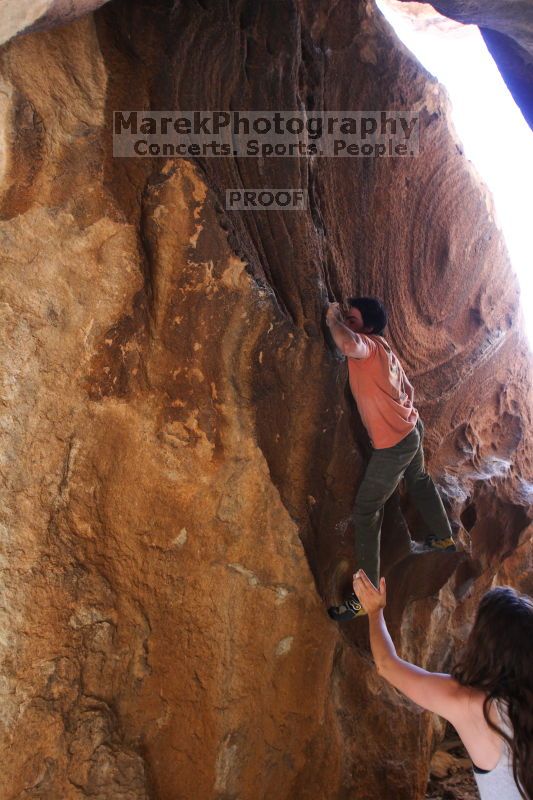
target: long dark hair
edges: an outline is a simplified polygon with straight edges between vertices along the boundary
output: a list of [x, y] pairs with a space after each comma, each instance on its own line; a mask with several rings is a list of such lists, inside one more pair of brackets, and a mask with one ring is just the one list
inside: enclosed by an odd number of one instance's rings
[[[513, 775], [522, 797], [526, 800], [533, 800], [533, 600], [509, 587], [497, 587], [486, 593], [481, 600], [474, 624], [461, 659], [452, 671], [452, 675], [460, 684], [478, 688], [487, 694], [482, 708], [488, 726], [508, 742], [512, 755]], [[489, 708], [496, 699], [502, 701], [512, 727], [512, 737], [493, 723], [489, 717]]]

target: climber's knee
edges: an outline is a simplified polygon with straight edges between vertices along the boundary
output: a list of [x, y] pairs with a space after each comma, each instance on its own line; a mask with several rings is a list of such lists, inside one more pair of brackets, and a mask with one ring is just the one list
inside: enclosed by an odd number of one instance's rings
[[405, 483], [407, 491], [411, 493], [418, 491], [423, 491], [430, 487], [432, 480], [428, 473], [420, 473], [415, 476], [410, 478], [406, 475]]

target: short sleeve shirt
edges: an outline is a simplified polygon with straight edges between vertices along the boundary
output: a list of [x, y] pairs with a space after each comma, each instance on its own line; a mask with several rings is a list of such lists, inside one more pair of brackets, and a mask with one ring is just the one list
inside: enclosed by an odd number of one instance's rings
[[382, 449], [394, 446], [412, 431], [418, 421], [418, 412], [413, 404], [414, 390], [407, 378], [399, 360], [383, 337], [375, 335], [357, 334], [367, 346], [368, 356], [361, 358], [348, 357], [349, 383], [361, 417], [375, 449]]

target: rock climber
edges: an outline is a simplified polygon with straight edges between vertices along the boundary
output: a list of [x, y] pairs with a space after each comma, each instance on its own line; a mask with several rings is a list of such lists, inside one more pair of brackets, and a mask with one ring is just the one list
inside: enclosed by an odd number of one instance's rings
[[[387, 314], [380, 300], [370, 297], [349, 298], [345, 314], [337, 303], [330, 303], [325, 317], [337, 348], [347, 358], [350, 387], [373, 448], [372, 453], [356, 497], [353, 518], [356, 535], [356, 554], [358, 567], [364, 570], [375, 585], [379, 583], [379, 560], [380, 536], [384, 507], [403, 477], [409, 494], [431, 532], [424, 545], [430, 550], [455, 551], [450, 524], [441, 499], [431, 477], [425, 469], [423, 447], [424, 426], [413, 403], [414, 391], [398, 359], [382, 335], [387, 323]], [[350, 620], [366, 613], [356, 595], [352, 592], [341, 604], [328, 609], [329, 616], [336, 621]]]

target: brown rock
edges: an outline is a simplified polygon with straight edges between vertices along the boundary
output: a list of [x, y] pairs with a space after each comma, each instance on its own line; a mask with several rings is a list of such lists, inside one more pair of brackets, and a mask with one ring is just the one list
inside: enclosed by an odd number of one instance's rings
[[438, 749], [433, 755], [430, 764], [430, 776], [441, 779], [459, 770], [472, 769], [471, 761], [466, 758], [459, 758], [447, 751]]
[[[413, 380], [428, 432], [427, 457], [456, 524], [461, 520], [471, 539], [472, 555], [412, 554], [398, 495], [387, 506], [381, 549], [391, 597], [390, 620], [400, 650], [432, 669], [447, 667], [466, 634], [479, 596], [496, 578], [523, 586], [531, 547], [524, 537], [530, 517], [530, 371], [518, 315], [516, 286], [487, 194], [450, 132], [444, 96], [394, 40], [372, 5], [336, 4], [183, 4], [114, 2], [70, 25], [18, 38], [0, 50], [3, 158], [1, 187], [3, 419], [2, 428], [2, 541], [5, 590], [2, 606], [3, 793], [6, 798], [103, 798], [335, 800], [423, 797], [433, 745], [443, 726], [385, 685], [370, 664], [364, 619], [339, 629], [325, 616], [337, 563], [354, 560], [349, 515], [365, 459], [364, 439], [345, 388], [345, 368], [328, 348], [321, 324], [325, 298], [369, 291], [383, 296], [391, 311], [390, 337]], [[424, 150], [416, 160], [206, 160], [112, 159], [111, 111], [132, 108], [297, 108], [302, 101], [310, 108], [420, 108]], [[299, 186], [310, 190], [308, 213], [224, 213], [224, 192], [229, 186]], [[402, 498], [412, 534], [422, 537], [421, 524]]]
[[[448, 738], [443, 741], [438, 749], [433, 755], [430, 766], [430, 779], [425, 800], [479, 800], [479, 795], [472, 768], [472, 764], [460, 740], [455, 734], [452, 738]], [[448, 732], [452, 732], [451, 726], [447, 726]]]
[[454, 769], [456, 762], [454, 756], [446, 752], [438, 750], [433, 754], [430, 764], [430, 775], [437, 778], [443, 778], [450, 774]]
[[0, 46], [17, 35], [34, 31], [47, 29], [57, 25], [69, 23], [101, 6], [109, 0], [3, 0], [0, 21]]

